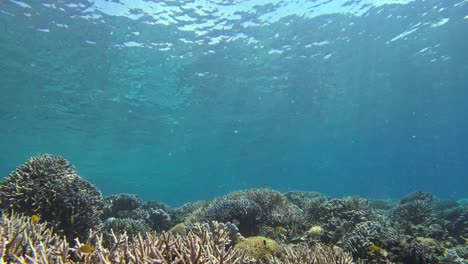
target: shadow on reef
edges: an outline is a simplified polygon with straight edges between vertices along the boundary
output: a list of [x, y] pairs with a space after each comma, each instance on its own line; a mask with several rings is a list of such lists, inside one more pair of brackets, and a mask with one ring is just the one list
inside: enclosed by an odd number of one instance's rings
[[[398, 201], [368, 200], [359, 197], [331, 198], [315, 192], [294, 192], [282, 193], [269, 189], [252, 189], [233, 192], [213, 200], [189, 203], [175, 209], [155, 201], [142, 202], [138, 196], [131, 194], [119, 194], [103, 198], [95, 187], [79, 176], [71, 164], [63, 158], [51, 155], [43, 155], [32, 158], [4, 179], [0, 187], [0, 196], [3, 215], [0, 223], [2, 243], [6, 249], [0, 254], [5, 262], [13, 260], [20, 261], [38, 257], [37, 251], [45, 252], [45, 258], [51, 254], [49, 261], [60, 263], [67, 261], [129, 263], [147, 262], [160, 263], [185, 263], [184, 259], [196, 263], [222, 263], [422, 263], [468, 263], [468, 204], [439, 199], [428, 193], [415, 192]], [[55, 248], [56, 253], [52, 253], [48, 248]], [[61, 248], [60, 258], [56, 257]], [[194, 243], [186, 244], [190, 239]]]

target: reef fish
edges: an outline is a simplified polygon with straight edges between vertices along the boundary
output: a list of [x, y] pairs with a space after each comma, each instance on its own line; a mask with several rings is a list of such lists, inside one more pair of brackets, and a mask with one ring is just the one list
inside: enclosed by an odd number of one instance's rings
[[77, 251], [81, 252], [82, 253], [92, 253], [95, 249], [95, 247], [93, 245], [89, 244], [85, 244], [81, 246]]

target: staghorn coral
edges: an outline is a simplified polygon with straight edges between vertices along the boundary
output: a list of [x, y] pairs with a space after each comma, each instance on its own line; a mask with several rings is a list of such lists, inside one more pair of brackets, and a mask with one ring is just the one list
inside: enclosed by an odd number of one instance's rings
[[280, 257], [272, 257], [268, 263], [302, 264], [333, 264], [337, 263], [342, 264], [350, 264], [354, 263], [351, 257], [341, 249], [337, 247], [326, 247], [320, 246], [310, 247], [303, 245], [297, 245], [285, 247]]
[[86, 239], [89, 235], [89, 230], [97, 228], [101, 222], [100, 218], [103, 208], [103, 202], [102, 195], [96, 187], [79, 176], [72, 165], [68, 161], [61, 157], [46, 154], [41, 156], [31, 158], [30, 160], [22, 165], [14, 172], [4, 179], [0, 187], [0, 198], [4, 206], [11, 210], [29, 215], [35, 214], [40, 216], [42, 220], [46, 221], [59, 233], [65, 235], [70, 239], [77, 237], [81, 239]]
[[35, 224], [33, 220], [29, 217], [15, 213], [3, 214], [0, 220], [0, 263], [65, 263], [67, 257], [68, 247], [67, 243], [50, 229], [45, 222]]
[[[90, 239], [96, 242], [91, 246], [90, 242], [83, 244], [77, 239], [74, 247], [69, 247], [67, 242], [57, 235], [44, 223], [34, 224], [31, 218], [16, 214], [9, 215], [3, 214], [0, 220], [0, 263], [53, 263], [60, 264], [80, 262], [85, 264], [98, 263], [124, 263], [128, 264], [147, 263], [173, 264], [180, 263], [206, 264], [211, 263], [237, 264], [248, 263], [241, 253], [235, 252], [232, 247], [226, 247], [229, 243], [228, 234], [221, 224], [214, 223], [211, 229], [206, 225], [195, 225], [185, 237], [177, 236], [164, 232], [159, 235], [149, 232], [145, 238], [140, 235], [130, 238], [127, 234], [117, 235], [113, 234], [114, 243], [112, 247], [107, 248], [102, 245], [102, 237], [95, 233], [90, 234]], [[92, 250], [83, 250], [83, 248], [91, 248]]]
[[264, 217], [264, 213], [260, 206], [256, 203], [250, 200], [246, 199], [241, 199], [237, 200], [220, 200], [213, 204], [209, 206], [206, 210], [205, 214], [205, 218], [210, 221], [216, 221], [224, 223], [231, 222], [235, 223], [238, 227], [241, 233], [247, 236], [257, 234], [261, 223], [262, 218]]
[[159, 263], [163, 264], [190, 263], [196, 264], [211, 263], [239, 264], [246, 262], [243, 256], [233, 251], [232, 247], [226, 247], [229, 243], [229, 239], [222, 225], [213, 222], [213, 227], [212, 231], [207, 225], [197, 225], [193, 226], [191, 231], [185, 236], [173, 235], [169, 232], [164, 232], [159, 235], [152, 233], [148, 233], [145, 238], [139, 235], [131, 239], [126, 235], [114, 236], [115, 242], [113, 247], [109, 249], [101, 246], [99, 238], [96, 247], [96, 251], [88, 255], [78, 252], [77, 253], [83, 263], [126, 263], [130, 264], [143, 263]]

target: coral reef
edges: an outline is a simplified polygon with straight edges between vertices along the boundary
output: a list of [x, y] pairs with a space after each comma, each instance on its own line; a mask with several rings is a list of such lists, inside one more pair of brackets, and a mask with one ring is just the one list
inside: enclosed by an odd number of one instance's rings
[[0, 187], [0, 263], [203, 263], [247, 264], [260, 263], [314, 263], [318, 264], [341, 263], [410, 263], [414, 264], [451, 263], [468, 263], [468, 203], [439, 199], [428, 193], [415, 192], [398, 201], [382, 200], [368, 200], [358, 197], [330, 198], [318, 193], [296, 192], [281, 193], [270, 189], [253, 189], [234, 192], [213, 200], [190, 203], [175, 209], [155, 201], [142, 202], [138, 196], [130, 194], [112, 195], [104, 199], [95, 187], [80, 177], [70, 163], [61, 157], [48, 155], [32, 158], [4, 179]]
[[43, 156], [33, 157], [4, 179], [0, 187], [0, 198], [3, 206], [11, 210], [29, 215], [37, 215], [43, 221], [47, 221], [56, 230], [70, 239], [76, 238], [85, 239], [89, 236], [89, 230], [93, 229], [97, 229], [101, 222], [100, 218], [103, 208], [103, 199], [101, 193], [96, 187], [79, 176], [72, 165], [62, 157], [50, 155], [41, 155]]
[[[104, 221], [104, 230], [107, 235], [104, 237], [109, 238], [111, 228], [118, 234], [122, 234], [125, 232], [130, 235], [136, 232], [158, 231], [159, 232], [169, 230], [173, 223], [170, 214], [166, 212], [172, 212], [173, 210], [164, 204], [154, 201], [150, 201], [143, 203], [138, 196], [130, 194], [120, 194], [116, 195], [112, 195], [105, 198], [105, 209], [101, 219]], [[105, 239], [106, 246], [109, 239]]]

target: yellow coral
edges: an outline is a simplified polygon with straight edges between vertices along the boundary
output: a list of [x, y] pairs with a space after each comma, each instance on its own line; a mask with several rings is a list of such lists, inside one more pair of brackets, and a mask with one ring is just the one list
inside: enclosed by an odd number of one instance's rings
[[265, 237], [259, 236], [250, 237], [246, 238], [242, 241], [241, 241], [236, 245], [236, 249], [245, 253], [245, 256], [252, 258], [256, 260], [265, 260], [270, 257], [278, 255], [281, 251], [281, 247], [273, 240]]
[[312, 226], [309, 230], [309, 234], [310, 233], [314, 235], [319, 235], [323, 234], [324, 231], [322, 227], [318, 225], [314, 225], [316, 226]]

